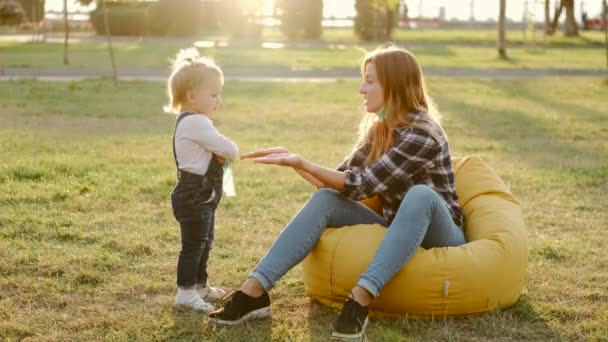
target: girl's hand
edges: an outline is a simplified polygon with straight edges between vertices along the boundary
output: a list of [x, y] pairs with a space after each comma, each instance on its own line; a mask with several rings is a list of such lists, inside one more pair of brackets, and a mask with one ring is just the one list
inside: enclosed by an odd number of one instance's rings
[[244, 159], [263, 157], [268, 155], [275, 154], [287, 154], [291, 153], [285, 148], [281, 147], [273, 147], [275, 148], [261, 149], [257, 151], [245, 154], [240, 157], [241, 160]]
[[218, 163], [223, 164], [226, 160], [225, 158], [218, 156], [216, 156], [216, 161], [217, 159]]
[[297, 169], [301, 167], [303, 160], [299, 155], [291, 153], [275, 153], [273, 154], [268, 154], [261, 157], [257, 157], [254, 161], [256, 163], [271, 164], [283, 166], [287, 166], [292, 167]]

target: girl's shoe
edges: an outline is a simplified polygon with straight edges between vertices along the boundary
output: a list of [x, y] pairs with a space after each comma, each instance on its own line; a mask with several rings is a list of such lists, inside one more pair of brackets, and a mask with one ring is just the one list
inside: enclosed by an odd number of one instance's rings
[[206, 286], [198, 289], [197, 291], [200, 297], [208, 301], [211, 301], [219, 299], [223, 297], [226, 293], [226, 291], [222, 289], [217, 287], [213, 287], [208, 284]]
[[208, 313], [215, 310], [214, 306], [208, 303], [200, 297], [198, 293], [194, 290], [186, 290], [178, 289], [178, 292], [176, 296], [175, 303], [176, 306], [185, 306], [197, 311], [202, 311]]

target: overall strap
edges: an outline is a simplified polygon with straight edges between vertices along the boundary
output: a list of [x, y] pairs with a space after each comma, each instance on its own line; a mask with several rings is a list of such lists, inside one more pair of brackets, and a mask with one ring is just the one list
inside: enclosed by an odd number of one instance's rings
[[179, 166], [176, 153], [175, 142], [175, 137], [178, 124], [185, 118], [191, 115], [195, 115], [197, 113], [187, 112], [182, 112], [184, 113], [180, 113], [177, 117], [175, 126], [173, 134], [173, 151], [176, 168], [179, 172]]

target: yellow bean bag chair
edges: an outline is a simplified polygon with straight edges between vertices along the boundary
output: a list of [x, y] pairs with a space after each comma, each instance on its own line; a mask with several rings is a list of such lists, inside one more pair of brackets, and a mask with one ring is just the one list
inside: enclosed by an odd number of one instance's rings
[[[457, 247], [447, 247], [427, 249], [419, 248], [415, 254], [385, 287], [370, 307], [374, 314], [423, 316], [451, 316], [481, 313], [510, 306], [516, 302], [525, 284], [528, 254], [527, 235], [520, 205], [508, 188], [491, 169], [480, 158], [473, 156], [454, 161], [457, 194], [465, 215], [465, 232], [467, 244]], [[303, 262], [305, 288], [308, 294], [323, 304], [337, 308], [341, 307], [347, 294], [370, 263], [387, 229], [379, 225], [356, 225], [336, 229], [330, 228], [325, 231], [315, 248]], [[365, 202], [369, 207], [377, 211], [381, 208], [378, 200]]]

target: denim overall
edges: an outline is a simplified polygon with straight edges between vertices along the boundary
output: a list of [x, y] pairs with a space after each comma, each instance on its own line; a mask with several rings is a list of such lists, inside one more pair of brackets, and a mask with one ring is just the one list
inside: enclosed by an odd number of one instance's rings
[[207, 172], [204, 176], [185, 171], [179, 169], [175, 147], [175, 133], [180, 122], [186, 117], [199, 114], [185, 112], [180, 114], [177, 118], [173, 136], [173, 150], [177, 172], [177, 183], [171, 194], [172, 207], [175, 218], [180, 224], [182, 248], [178, 259], [177, 274], [177, 283], [179, 287], [187, 288], [197, 284], [206, 285], [208, 276], [207, 271], [207, 263], [214, 238], [215, 212], [222, 195], [223, 166], [217, 160], [216, 154], [212, 156]]

